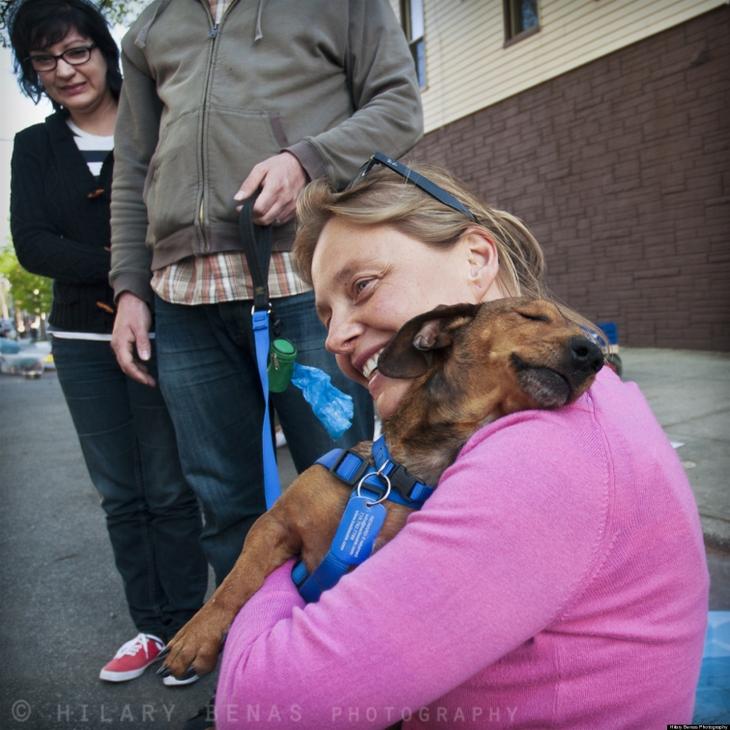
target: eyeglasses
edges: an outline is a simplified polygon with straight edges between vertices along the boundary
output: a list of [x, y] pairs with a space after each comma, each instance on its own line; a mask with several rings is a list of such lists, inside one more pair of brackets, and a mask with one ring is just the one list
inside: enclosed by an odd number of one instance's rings
[[404, 164], [376, 151], [361, 168], [351, 183], [350, 187], [368, 175], [374, 166], [378, 164], [385, 166], [443, 204], [464, 215], [474, 222], [478, 222], [477, 216], [454, 196], [424, 176], [414, 171]]
[[34, 70], [40, 72], [47, 72], [55, 69], [59, 59], [63, 59], [67, 64], [74, 66], [82, 65], [88, 61], [94, 48], [96, 48], [95, 43], [87, 46], [81, 46], [70, 48], [58, 55], [47, 53], [31, 55], [26, 61], [29, 60]]

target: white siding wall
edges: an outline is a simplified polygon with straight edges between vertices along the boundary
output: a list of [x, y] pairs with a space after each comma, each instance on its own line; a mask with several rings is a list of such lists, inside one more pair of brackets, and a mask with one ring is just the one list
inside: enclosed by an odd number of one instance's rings
[[[425, 131], [430, 131], [614, 51], [722, 5], [729, 0], [539, 0], [541, 30], [504, 48], [503, 0], [425, 0], [425, 34], [427, 69], [427, 86], [423, 91]], [[390, 0], [395, 12], [399, 16], [399, 0]]]

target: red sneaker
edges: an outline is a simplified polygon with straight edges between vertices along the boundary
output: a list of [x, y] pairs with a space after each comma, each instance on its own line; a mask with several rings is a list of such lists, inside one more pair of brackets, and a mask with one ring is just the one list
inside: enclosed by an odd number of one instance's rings
[[122, 645], [116, 653], [113, 659], [104, 666], [100, 673], [100, 679], [112, 682], [121, 682], [133, 679], [143, 674], [146, 668], [152, 664], [157, 658], [164, 646], [164, 642], [155, 635], [140, 633], [133, 639]]

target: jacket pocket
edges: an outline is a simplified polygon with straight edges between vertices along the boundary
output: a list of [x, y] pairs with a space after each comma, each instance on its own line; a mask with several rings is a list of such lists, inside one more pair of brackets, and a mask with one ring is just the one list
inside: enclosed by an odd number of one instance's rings
[[186, 113], [167, 123], [160, 133], [158, 145], [150, 161], [143, 191], [143, 197], [147, 210], [148, 219], [147, 242], [152, 244], [193, 223], [196, 218], [199, 176], [198, 161], [198, 146], [199, 111]]
[[206, 218], [209, 223], [236, 222], [237, 214], [235, 208], [237, 204], [233, 197], [254, 166], [265, 159], [277, 154], [288, 144], [280, 117], [263, 111], [234, 109], [213, 104], [209, 109], [204, 137], [205, 150], [203, 180], [206, 199]]

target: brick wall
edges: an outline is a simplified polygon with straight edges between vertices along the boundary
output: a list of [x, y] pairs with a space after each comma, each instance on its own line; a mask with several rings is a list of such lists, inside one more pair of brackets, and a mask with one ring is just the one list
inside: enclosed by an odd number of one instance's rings
[[730, 7], [722, 7], [429, 133], [408, 158], [446, 166], [488, 202], [521, 216], [544, 245], [548, 263], [548, 282], [554, 293], [593, 320], [613, 320], [618, 324], [620, 344], [730, 351]]

